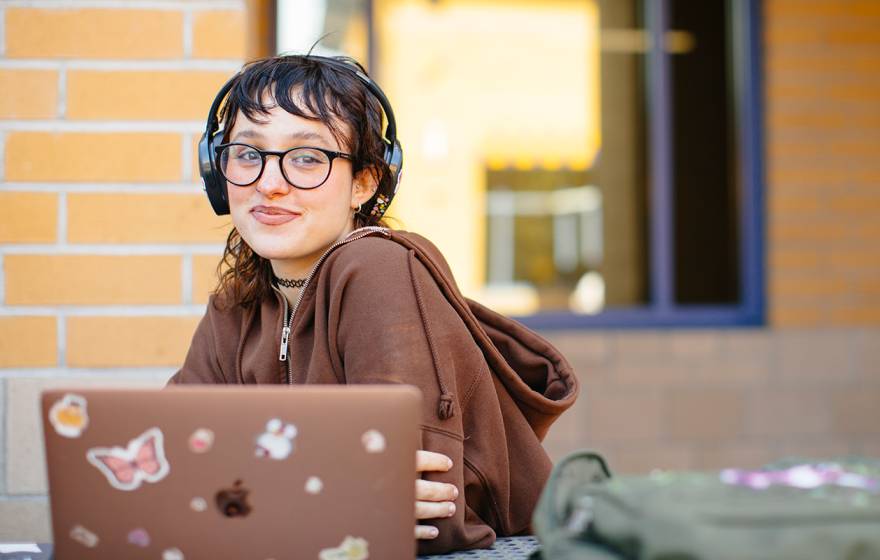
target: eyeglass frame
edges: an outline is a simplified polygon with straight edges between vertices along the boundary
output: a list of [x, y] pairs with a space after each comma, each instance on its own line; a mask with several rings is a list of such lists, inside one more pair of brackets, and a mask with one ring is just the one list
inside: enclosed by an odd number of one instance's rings
[[[261, 156], [261, 170], [255, 179], [249, 183], [241, 185], [230, 180], [223, 171], [222, 166], [218, 164], [217, 167], [224, 179], [235, 186], [243, 188], [252, 186], [259, 181], [266, 168], [266, 157], [270, 155], [278, 156], [278, 165], [282, 176], [288, 184], [295, 188], [302, 190], [313, 190], [325, 184], [332, 172], [334, 159], [340, 158], [352, 161], [352, 154], [311, 146], [297, 146], [284, 151], [278, 151], [262, 150], [252, 145], [240, 142], [231, 142], [220, 144], [214, 147], [218, 163], [221, 159], [221, 152], [228, 147], [235, 145], [245, 146], [254, 150]], [[302, 187], [295, 184], [288, 178], [283, 168], [282, 162], [288, 153], [300, 149], [309, 149], [318, 151], [324, 153], [329, 159], [328, 164], [329, 168], [326, 177], [317, 185], [313, 187]]]

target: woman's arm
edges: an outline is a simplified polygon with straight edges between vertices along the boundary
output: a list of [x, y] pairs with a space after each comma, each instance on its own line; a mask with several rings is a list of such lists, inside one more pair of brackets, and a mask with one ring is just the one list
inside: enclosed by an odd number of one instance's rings
[[[422, 479], [433, 484], [419, 486], [439, 490], [455, 487], [458, 497], [419, 508], [421, 514], [435, 516], [448, 500], [455, 505], [451, 516], [429, 521], [440, 531], [436, 539], [421, 542], [419, 548], [421, 554], [488, 546], [494, 541], [494, 531], [474, 513], [485, 508], [465, 503], [464, 442], [460, 404], [457, 400], [466, 391], [457, 387], [457, 367], [466, 376], [474, 376], [473, 360], [483, 360], [478, 349], [463, 348], [464, 344], [474, 346], [471, 336], [450, 305], [436, 305], [426, 308], [419, 297], [436, 301], [439, 289], [412, 253], [400, 245], [381, 239], [364, 239], [335, 255], [332, 263], [328, 261], [328, 274], [317, 288], [319, 297], [327, 301], [330, 353], [337, 378], [346, 383], [397, 383], [414, 385], [423, 392], [422, 449], [444, 455], [452, 460], [452, 467], [445, 471], [423, 471]], [[450, 398], [452, 407], [445, 406]]]

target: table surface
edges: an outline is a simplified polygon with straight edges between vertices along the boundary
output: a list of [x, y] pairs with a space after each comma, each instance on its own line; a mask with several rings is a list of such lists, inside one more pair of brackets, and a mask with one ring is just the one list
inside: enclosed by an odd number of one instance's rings
[[[418, 560], [467, 559], [493, 559], [516, 560], [526, 560], [534, 550], [538, 549], [538, 543], [534, 537], [510, 537], [498, 539], [493, 547], [488, 549], [463, 551], [445, 555], [421, 556]], [[51, 545], [40, 542], [39, 547], [43, 552], [38, 554], [32, 553], [24, 553], [0, 554], [0, 559], [21, 560], [28, 558], [35, 560], [51, 559]]]
[[421, 556], [418, 560], [459, 559], [494, 559], [517, 560], [526, 560], [538, 547], [538, 541], [533, 537], [510, 537], [498, 539], [493, 547], [489, 549], [463, 551], [445, 555]]

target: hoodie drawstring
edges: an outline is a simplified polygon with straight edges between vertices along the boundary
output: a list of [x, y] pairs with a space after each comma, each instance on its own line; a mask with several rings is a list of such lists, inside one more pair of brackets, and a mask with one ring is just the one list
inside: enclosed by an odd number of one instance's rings
[[410, 276], [416, 298], [423, 327], [426, 333], [436, 376], [441, 394], [438, 403], [438, 415], [441, 420], [449, 419], [455, 415], [455, 400], [453, 394], [448, 392], [446, 384], [443, 379], [439, 369], [439, 362], [429, 323], [427, 321], [421, 289], [415, 277], [412, 260], [416, 258], [413, 250], [409, 250], [409, 255], [408, 263]]

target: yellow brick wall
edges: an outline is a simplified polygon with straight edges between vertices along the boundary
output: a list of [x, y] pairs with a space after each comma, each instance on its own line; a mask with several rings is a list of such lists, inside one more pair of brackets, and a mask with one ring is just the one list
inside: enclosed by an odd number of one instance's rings
[[222, 83], [239, 68], [245, 57], [246, 0], [142, 2], [52, 0], [38, 3], [14, 2], [0, 4], [0, 305], [0, 368], [35, 368], [33, 374], [93, 368], [133, 368], [160, 377], [181, 363], [214, 281], [214, 269], [229, 227], [229, 219], [214, 216], [202, 193], [196, 166], [196, 144], [211, 100]]
[[880, 325], [880, 2], [866, 0], [828, 0], [805, 2], [798, 0], [768, 0], [765, 4], [766, 125], [767, 129], [768, 295], [770, 324], [777, 327]]

